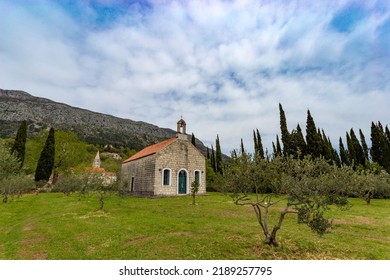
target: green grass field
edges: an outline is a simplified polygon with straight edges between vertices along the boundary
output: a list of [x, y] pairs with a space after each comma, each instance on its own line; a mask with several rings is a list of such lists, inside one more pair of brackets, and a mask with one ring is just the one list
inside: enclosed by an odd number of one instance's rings
[[131, 197], [121, 198], [115, 195], [108, 197], [104, 211], [98, 211], [98, 199], [92, 195], [79, 199], [74, 193], [70, 198], [58, 193], [42, 194], [36, 195], [26, 195], [11, 202], [0, 204], [0, 259], [25, 259], [78, 260], [82, 259], [95, 260], [154, 260], [158, 259], [171, 260], [200, 260], [285, 259], [390, 259], [390, 200], [374, 200], [368, 207], [362, 199], [351, 199], [352, 209], [345, 211], [334, 208], [327, 214], [334, 219], [332, 231], [320, 238], [305, 225], [297, 224], [295, 216], [288, 216], [278, 234], [280, 246], [276, 248], [265, 245], [253, 211], [250, 207], [235, 206], [229, 196], [213, 193], [197, 198], [198, 206], [191, 205], [191, 197], [177, 197], [152, 199]]

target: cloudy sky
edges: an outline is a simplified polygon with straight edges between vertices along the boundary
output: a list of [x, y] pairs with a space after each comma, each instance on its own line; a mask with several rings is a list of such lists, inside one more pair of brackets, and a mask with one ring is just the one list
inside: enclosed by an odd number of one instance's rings
[[32, 94], [75, 106], [134, 120], [139, 120], [174, 129], [180, 115], [187, 121], [187, 131], [192, 132], [207, 145], [211, 145], [219, 133], [223, 151], [227, 153], [238, 147], [242, 137], [247, 148], [253, 151], [252, 130], [258, 128], [262, 136], [264, 145], [269, 148], [276, 135], [280, 134], [278, 103], [282, 104], [286, 113], [289, 131], [295, 128], [298, 122], [305, 131], [307, 109], [311, 111], [317, 126], [323, 128], [337, 149], [338, 138], [351, 128], [362, 129], [369, 141], [371, 122], [380, 120], [383, 124], [390, 124], [390, 2], [385, 0], [371, 1], [334, 0], [312, 1], [262, 0], [223, 1], [211, 0], [177, 1], [163, 0], [149, 1], [113, 0], [46, 0], [0, 0], [0, 88], [24, 90]]

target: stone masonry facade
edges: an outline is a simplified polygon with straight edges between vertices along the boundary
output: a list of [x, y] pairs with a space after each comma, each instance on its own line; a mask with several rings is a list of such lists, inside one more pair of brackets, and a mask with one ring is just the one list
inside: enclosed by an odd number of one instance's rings
[[[189, 194], [191, 186], [197, 176], [199, 183], [199, 188], [198, 195], [206, 194], [206, 175], [205, 158], [201, 152], [197, 150], [190, 141], [186, 140], [182, 137], [178, 137], [165, 147], [153, 154], [123, 163], [122, 168], [122, 173], [124, 177], [129, 183], [129, 190], [132, 194], [140, 196], [173, 196], [185, 194]], [[185, 177], [185, 193], [182, 188], [179, 192], [179, 175]], [[164, 176], [169, 176], [169, 180], [164, 180]]]

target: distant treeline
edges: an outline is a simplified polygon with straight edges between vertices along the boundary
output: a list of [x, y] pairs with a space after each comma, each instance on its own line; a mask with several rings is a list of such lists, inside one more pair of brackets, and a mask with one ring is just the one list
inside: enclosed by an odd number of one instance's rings
[[[278, 156], [298, 158], [302, 159], [309, 154], [313, 158], [322, 157], [338, 166], [350, 166], [354, 168], [365, 168], [372, 164], [377, 164], [390, 173], [390, 132], [388, 126], [383, 126], [380, 121], [371, 124], [371, 148], [368, 147], [365, 136], [360, 128], [357, 135], [353, 128], [346, 132], [345, 143], [342, 137], [339, 138], [339, 149], [334, 148], [329, 137], [326, 134], [324, 130], [317, 127], [309, 109], [307, 112], [306, 129], [306, 135], [305, 137], [299, 124], [291, 131], [288, 130], [286, 116], [281, 104], [279, 104], [280, 122], [281, 138], [277, 134], [275, 142], [272, 142], [272, 152], [270, 155], [267, 150], [264, 150], [259, 129], [253, 130], [254, 148], [254, 156], [262, 159], [266, 159], [270, 160]], [[222, 157], [219, 136], [217, 136], [215, 150], [213, 146], [207, 149], [207, 157], [214, 172], [222, 173]], [[240, 151], [233, 150], [231, 155], [235, 157], [239, 151], [242, 155], [245, 151], [244, 145], [241, 138]]]

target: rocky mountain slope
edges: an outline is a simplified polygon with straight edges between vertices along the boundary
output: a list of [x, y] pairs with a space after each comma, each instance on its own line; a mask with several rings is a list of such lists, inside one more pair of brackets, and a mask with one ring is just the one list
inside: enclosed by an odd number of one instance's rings
[[[100, 144], [124, 145], [138, 150], [146, 146], [171, 137], [177, 134], [173, 129], [161, 128], [148, 123], [119, 118], [112, 116], [74, 107], [47, 99], [33, 96], [24, 91], [8, 90], [4, 90], [0, 89], [0, 137], [4, 138], [9, 137], [15, 137], [16, 133], [21, 121], [26, 120], [28, 124], [28, 135], [31, 136], [37, 133], [41, 130], [52, 126], [57, 130], [69, 130], [73, 131], [82, 139], [89, 143]], [[203, 144], [197, 140], [197, 147], [204, 153], [206, 149]]]

